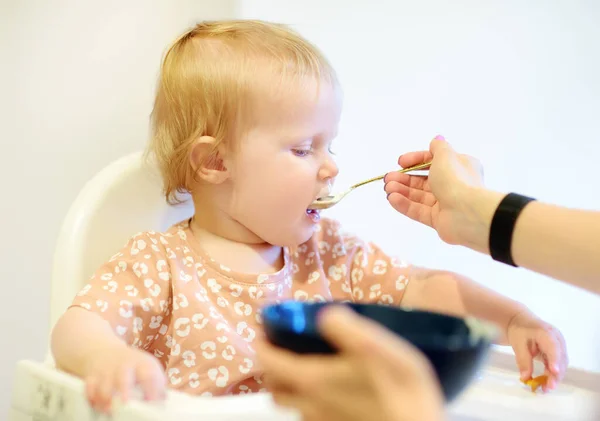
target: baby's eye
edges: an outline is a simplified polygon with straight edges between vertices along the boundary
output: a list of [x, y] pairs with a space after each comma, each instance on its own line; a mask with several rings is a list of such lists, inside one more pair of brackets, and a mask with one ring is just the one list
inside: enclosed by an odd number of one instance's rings
[[292, 149], [292, 152], [297, 156], [301, 157], [305, 157], [309, 155], [312, 151], [312, 147], [311, 149]]

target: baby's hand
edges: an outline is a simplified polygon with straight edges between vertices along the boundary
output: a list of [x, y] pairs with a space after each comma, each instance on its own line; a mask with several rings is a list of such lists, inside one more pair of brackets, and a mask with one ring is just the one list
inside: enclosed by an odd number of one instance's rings
[[517, 364], [521, 374], [521, 380], [525, 382], [531, 379], [533, 374], [533, 359], [543, 360], [545, 367], [544, 375], [549, 378], [542, 387], [545, 392], [554, 389], [559, 381], [563, 378], [568, 365], [568, 358], [565, 341], [561, 333], [554, 327], [530, 314], [525, 312], [514, 317], [508, 327], [507, 336], [510, 344], [514, 350]]
[[159, 360], [149, 353], [139, 349], [130, 347], [124, 344], [115, 347], [99, 350], [90, 356], [85, 378], [86, 388], [86, 394], [91, 406], [99, 412], [110, 413], [112, 400], [115, 396], [119, 396], [122, 402], [127, 402], [135, 386], [139, 386], [143, 393], [144, 399], [149, 400], [163, 399], [166, 391], [166, 376]]

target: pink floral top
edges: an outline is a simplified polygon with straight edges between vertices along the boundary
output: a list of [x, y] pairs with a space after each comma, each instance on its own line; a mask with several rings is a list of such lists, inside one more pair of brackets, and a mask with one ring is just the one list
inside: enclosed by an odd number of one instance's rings
[[261, 333], [261, 308], [270, 303], [291, 299], [303, 301], [329, 301], [334, 300], [399, 305], [408, 281], [408, 265], [385, 255], [378, 247], [341, 232], [337, 222], [323, 218], [312, 238], [292, 253], [285, 249], [285, 266], [281, 271], [271, 274], [251, 274], [237, 273], [213, 260], [203, 250], [191, 231], [188, 222], [182, 222], [163, 233], [147, 232], [136, 234], [126, 246], [99, 269], [74, 300], [73, 304], [101, 315], [127, 343], [152, 353], [160, 360], [165, 368], [171, 388], [197, 395], [219, 395], [264, 391], [260, 367], [256, 365], [253, 343]]

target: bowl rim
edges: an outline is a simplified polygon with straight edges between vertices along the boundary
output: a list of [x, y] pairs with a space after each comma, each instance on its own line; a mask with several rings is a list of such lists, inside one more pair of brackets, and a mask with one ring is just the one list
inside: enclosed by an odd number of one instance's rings
[[[287, 325], [270, 316], [275, 314], [276, 309], [293, 303], [299, 307], [322, 307], [334, 305], [344, 305], [364, 307], [383, 307], [402, 313], [427, 314], [464, 323], [471, 334], [470, 335], [458, 334], [443, 335], [438, 333], [434, 334], [413, 334], [401, 337], [409, 341], [413, 346], [428, 351], [456, 351], [474, 349], [483, 346], [487, 347], [493, 344], [498, 335], [498, 328], [489, 322], [472, 317], [461, 317], [439, 313], [432, 311], [380, 304], [370, 303], [338, 302], [302, 302], [295, 300], [286, 300], [279, 303], [269, 304], [263, 307], [262, 316], [267, 336], [269, 336], [269, 327], [279, 329], [297, 337], [304, 336], [311, 339], [324, 340], [316, 331], [306, 330], [302, 333], [289, 329]], [[487, 333], [478, 335], [472, 332], [475, 324], [483, 326]], [[384, 325], [380, 324], [377, 320], [371, 319], [375, 322], [387, 329]]]

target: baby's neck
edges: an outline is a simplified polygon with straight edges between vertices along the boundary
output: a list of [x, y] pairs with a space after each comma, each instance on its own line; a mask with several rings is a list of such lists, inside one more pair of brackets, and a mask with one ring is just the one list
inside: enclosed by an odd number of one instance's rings
[[259, 274], [274, 273], [282, 269], [284, 265], [284, 257], [281, 247], [266, 243], [250, 233], [239, 232], [233, 227], [227, 227], [235, 221], [216, 223], [196, 214], [191, 220], [190, 227], [199, 246], [214, 260], [236, 272]]

